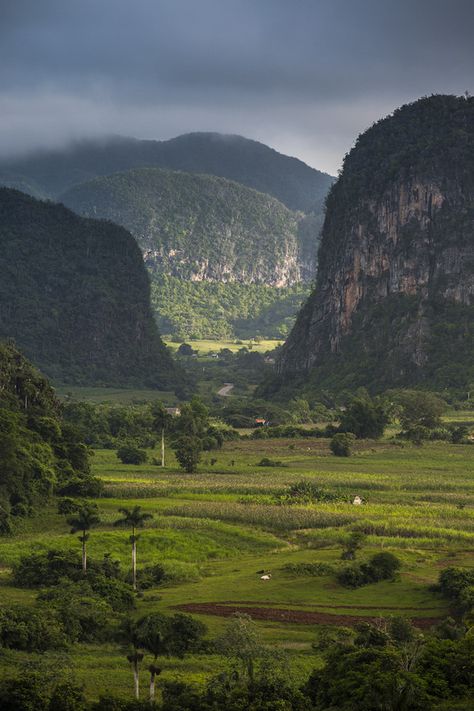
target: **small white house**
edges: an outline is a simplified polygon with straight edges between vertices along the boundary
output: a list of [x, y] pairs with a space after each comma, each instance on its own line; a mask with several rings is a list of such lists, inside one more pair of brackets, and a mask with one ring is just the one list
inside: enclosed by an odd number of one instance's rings
[[354, 504], [352, 505], [361, 505], [363, 502], [361, 497], [357, 495], [354, 499], [352, 503]]

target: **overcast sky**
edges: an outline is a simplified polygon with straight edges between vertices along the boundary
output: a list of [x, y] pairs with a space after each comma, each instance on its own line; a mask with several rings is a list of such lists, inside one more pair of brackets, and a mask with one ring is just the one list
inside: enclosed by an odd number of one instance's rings
[[198, 129], [235, 133], [262, 141], [313, 166], [335, 174], [357, 134], [401, 104], [429, 94], [474, 92], [474, 0], [0, 0], [0, 154], [46, 145], [58, 145], [74, 138], [115, 134], [162, 139]]

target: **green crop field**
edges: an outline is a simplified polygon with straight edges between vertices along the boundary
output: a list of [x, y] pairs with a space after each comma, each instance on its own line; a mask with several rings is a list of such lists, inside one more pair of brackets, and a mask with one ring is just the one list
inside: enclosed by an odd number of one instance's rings
[[[130, 560], [129, 531], [113, 527], [120, 507], [138, 504], [154, 516], [140, 533], [138, 544], [138, 566], [163, 563], [170, 582], [144, 591], [138, 599], [135, 617], [153, 611], [189, 611], [207, 624], [210, 639], [223, 631], [229, 615], [236, 611], [248, 611], [257, 622], [263, 641], [288, 651], [294, 673], [303, 679], [319, 661], [311, 646], [323, 625], [354, 625], [354, 621], [395, 615], [407, 617], [426, 628], [448, 613], [446, 602], [430, 588], [443, 568], [450, 565], [474, 567], [474, 447], [435, 442], [419, 447], [390, 440], [358, 442], [352, 458], [332, 457], [326, 440], [276, 440], [228, 441], [220, 452], [205, 455], [196, 474], [182, 473], [169, 450], [167, 466], [121, 464], [112, 450], [96, 450], [92, 467], [106, 484], [106, 495], [98, 500], [102, 524], [91, 532], [88, 549], [90, 559], [98, 559], [109, 552], [127, 568]], [[10, 567], [27, 552], [80, 547], [76, 536], [71, 535], [65, 520], [52, 505], [31, 519], [23, 519], [14, 536], [0, 538], [1, 599], [8, 603], [33, 604], [37, 592], [11, 586]], [[74, 667], [75, 677], [85, 684], [90, 699], [108, 691], [130, 697], [132, 685], [131, 672], [119, 644], [78, 644], [56, 655], [60, 665]], [[363, 561], [379, 550], [392, 551], [402, 560], [402, 569], [397, 579], [348, 590], [336, 582], [335, 574], [341, 566], [341, 539], [352, 530], [364, 531], [366, 539], [358, 558]], [[213, 654], [195, 654], [182, 659], [165, 659], [161, 679], [181, 678], [204, 682], [226, 662]], [[281, 499], [290, 485], [302, 480], [317, 482], [323, 490], [341, 495], [337, 502], [291, 505]], [[10, 651], [3, 656], [2, 673], [7, 674], [26, 654]], [[300, 564], [324, 563], [323, 575], [307, 575]], [[27, 655], [35, 663], [56, 658], [52, 651], [41, 655]], [[266, 456], [281, 464], [266, 468], [257, 465]], [[351, 503], [356, 494], [365, 500], [359, 507]], [[260, 580], [262, 570], [272, 575], [269, 581]]]
[[[234, 352], [244, 347], [249, 348], [257, 352], [262, 353], [273, 350], [278, 346], [282, 344], [282, 340], [266, 340], [262, 339], [257, 341], [249, 340], [191, 340], [187, 341], [199, 355], [205, 355], [212, 352], [216, 353], [221, 349], [226, 348]], [[166, 345], [172, 349], [177, 350], [180, 344], [167, 339]]]
[[95, 404], [99, 404], [124, 405], [136, 403], [151, 402], [158, 400], [162, 401], [167, 404], [174, 405], [176, 402], [176, 396], [173, 392], [167, 391], [161, 391], [153, 389], [98, 387], [88, 387], [65, 385], [56, 385], [55, 390], [57, 395], [61, 400], [66, 402], [75, 401], [83, 401]]

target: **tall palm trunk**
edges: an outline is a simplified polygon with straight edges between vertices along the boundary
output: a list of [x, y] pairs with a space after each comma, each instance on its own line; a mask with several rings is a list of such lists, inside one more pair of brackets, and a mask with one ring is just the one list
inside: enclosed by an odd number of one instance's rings
[[87, 554], [86, 543], [87, 539], [85, 530], [83, 530], [83, 534], [81, 538], [82, 546], [82, 569], [84, 576], [87, 572]]
[[133, 664], [134, 684], [134, 691], [136, 700], [139, 700], [139, 670], [138, 663], [136, 660]]
[[149, 696], [150, 702], [153, 702], [155, 698], [155, 683], [156, 675], [162, 671], [154, 665], [150, 665], [149, 669], [150, 673], [150, 679]]
[[137, 558], [136, 551], [136, 542], [135, 527], [133, 527], [132, 541], [132, 579], [133, 589], [135, 592], [137, 588], [136, 579], [136, 562]]
[[140, 663], [143, 659], [143, 654], [136, 649], [130, 654], [126, 656], [131, 665], [133, 670], [134, 682], [134, 691], [135, 699], [139, 700], [139, 667]]
[[165, 431], [163, 426], [162, 430], [161, 445], [161, 466], [165, 468]]

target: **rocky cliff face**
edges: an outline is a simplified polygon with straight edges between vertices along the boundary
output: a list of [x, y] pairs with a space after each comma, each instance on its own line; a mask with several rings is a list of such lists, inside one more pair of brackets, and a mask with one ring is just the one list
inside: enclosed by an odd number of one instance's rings
[[[458, 363], [472, 335], [474, 296], [474, 100], [451, 97], [431, 97], [401, 109], [366, 132], [346, 159], [342, 175], [330, 193], [319, 256], [319, 272], [316, 289], [303, 309], [284, 348], [277, 368], [284, 373], [322, 369], [315, 379], [335, 376], [332, 370], [342, 368], [346, 376], [356, 374], [352, 384], [370, 384], [377, 370], [382, 385], [384, 370], [386, 385], [421, 380], [428, 374]], [[445, 332], [450, 332], [453, 346], [448, 357], [446, 345], [437, 341]], [[458, 366], [466, 372], [474, 365], [473, 353]]]

